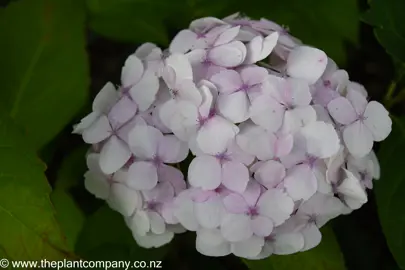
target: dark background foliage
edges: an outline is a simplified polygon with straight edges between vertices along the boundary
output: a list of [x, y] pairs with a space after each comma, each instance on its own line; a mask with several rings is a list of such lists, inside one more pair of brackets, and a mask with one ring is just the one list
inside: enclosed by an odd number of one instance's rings
[[[162, 260], [163, 269], [211, 269], [324, 270], [388, 270], [405, 269], [405, 179], [404, 154], [405, 150], [404, 84], [402, 80], [405, 58], [405, 0], [249, 0], [101, 0], [2, 0], [0, 11], [0, 194], [0, 257], [18, 260], [81, 258], [89, 260]], [[92, 99], [108, 80], [118, 84], [122, 65], [129, 54], [133, 53], [139, 44], [149, 41], [165, 47], [179, 30], [187, 27], [191, 20], [203, 16], [223, 17], [238, 11], [254, 18], [264, 17], [289, 27], [291, 33], [307, 43], [323, 49], [343, 68], [348, 70], [351, 80], [364, 84], [371, 98], [382, 102], [389, 108], [394, 120], [393, 132], [385, 142], [375, 146], [381, 163], [382, 175], [369, 195], [369, 202], [351, 215], [338, 217], [323, 229], [323, 242], [313, 250], [290, 256], [274, 256], [258, 262], [241, 260], [233, 256], [210, 258], [199, 254], [194, 248], [195, 234], [187, 233], [176, 236], [172, 243], [160, 249], [145, 250], [136, 245], [122, 218], [84, 190], [83, 175], [86, 169], [84, 156], [87, 150], [80, 137], [71, 134], [71, 126], [89, 111]]]

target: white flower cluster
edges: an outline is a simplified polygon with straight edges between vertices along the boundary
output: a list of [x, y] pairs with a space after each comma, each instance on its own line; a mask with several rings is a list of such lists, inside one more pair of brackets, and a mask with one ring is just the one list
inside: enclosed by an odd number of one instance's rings
[[[106, 200], [110, 207], [123, 215], [138, 244], [144, 247], [158, 247], [171, 241], [174, 234], [188, 230], [197, 232], [196, 247], [200, 253], [210, 256], [223, 256], [232, 253], [243, 258], [258, 259], [274, 254], [285, 255], [307, 250], [317, 246], [321, 240], [320, 228], [331, 219], [359, 208], [367, 201], [366, 188], [372, 188], [372, 180], [379, 178], [379, 164], [372, 150], [373, 142], [384, 140], [390, 133], [392, 124], [387, 110], [377, 101], [368, 102], [367, 91], [359, 84], [350, 81], [347, 72], [339, 68], [323, 51], [303, 44], [278, 25], [265, 19], [253, 20], [235, 14], [222, 20], [210, 17], [194, 20], [189, 28], [179, 32], [165, 51], [150, 43], [143, 44], [126, 61], [122, 70], [121, 86], [116, 90], [112, 83], [107, 83], [94, 100], [92, 113], [87, 116], [74, 128], [74, 132], [82, 135], [85, 142], [93, 145], [87, 157], [89, 171], [85, 175], [85, 187], [98, 198]], [[188, 157], [192, 157], [186, 181], [180, 170], [174, 166]]]

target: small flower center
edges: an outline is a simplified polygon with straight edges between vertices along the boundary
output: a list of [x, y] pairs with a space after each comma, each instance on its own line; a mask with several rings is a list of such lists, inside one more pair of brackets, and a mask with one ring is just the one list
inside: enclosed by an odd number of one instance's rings
[[236, 91], [241, 91], [246, 93], [247, 92], [250, 90], [251, 86], [246, 84], [244, 84]]
[[330, 88], [331, 86], [331, 81], [329, 80], [324, 80], [323, 83], [324, 87]]
[[156, 156], [153, 156], [152, 160], [151, 160], [153, 164], [157, 167], [161, 165], [163, 162], [161, 158], [159, 156], [155, 155]]
[[222, 165], [224, 163], [231, 160], [230, 156], [225, 152], [218, 154], [215, 156]]
[[259, 215], [258, 210], [259, 209], [255, 206], [251, 207], [249, 207], [246, 214], [251, 217], [254, 217]]
[[319, 158], [309, 155], [307, 155], [306, 160], [307, 158], [306, 163], [312, 168], [314, 167], [316, 162], [318, 159]]
[[317, 216], [314, 214], [310, 215], [309, 215], [308, 219], [308, 223], [311, 224], [316, 224], [316, 220]]
[[209, 113], [207, 117], [203, 117], [199, 116], [198, 121], [198, 123], [200, 127], [202, 126], [216, 115], [216, 111], [215, 108], [212, 108]]
[[152, 211], [157, 211], [159, 204], [158, 202], [154, 201], [150, 201], [146, 203], [146, 209]]

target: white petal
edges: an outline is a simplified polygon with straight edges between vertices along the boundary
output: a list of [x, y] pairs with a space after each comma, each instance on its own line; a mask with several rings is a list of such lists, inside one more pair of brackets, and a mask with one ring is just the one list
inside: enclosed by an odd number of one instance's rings
[[367, 202], [367, 195], [363, 188], [362, 187], [359, 180], [350, 172], [348, 170], [344, 170], [346, 174], [346, 176], [341, 184], [338, 186], [337, 190], [340, 195], [343, 195], [343, 198], [345, 202], [351, 209], [355, 210], [359, 208], [365, 203]]
[[349, 100], [343, 97], [339, 97], [329, 102], [327, 106], [328, 110], [331, 115], [338, 123], [342, 124], [347, 125], [351, 123], [357, 119], [357, 114], [353, 106], [349, 101]]
[[136, 56], [135, 55], [131, 55], [126, 59], [123, 69], [122, 67], [121, 79], [122, 85], [125, 87], [130, 87], [136, 83], [140, 80], [144, 72], [144, 68], [142, 63], [140, 59]]
[[132, 151], [136, 157], [143, 159], [152, 159], [156, 155], [158, 148], [159, 144], [163, 139], [163, 134], [157, 129], [153, 127], [145, 125], [136, 125], [128, 135], [129, 139], [129, 145]]
[[309, 225], [305, 227], [302, 231], [302, 234], [304, 238], [304, 246], [302, 250], [300, 251], [305, 251], [311, 249], [315, 247], [321, 242], [322, 236], [322, 235], [318, 228], [313, 224], [309, 224]]
[[190, 197], [190, 190], [187, 190], [182, 192], [175, 198], [174, 205], [174, 214], [179, 221], [186, 229], [191, 231], [195, 231], [198, 229], [199, 225], [195, 216], [194, 211], [194, 204]]
[[156, 235], [158, 234], [149, 233], [144, 236], [136, 235], [138, 234], [133, 233], [134, 238], [138, 245], [145, 248], [158, 248], [168, 243], [172, 240], [174, 236], [173, 232], [166, 231], [165, 233]]
[[251, 223], [252, 229], [255, 235], [262, 237], [265, 237], [270, 235], [273, 230], [273, 222], [270, 218], [263, 216], [257, 216], [252, 218]]
[[148, 216], [150, 221], [150, 226], [151, 232], [156, 234], [160, 234], [164, 233], [166, 228], [164, 219], [157, 213], [155, 212], [148, 212]]
[[227, 120], [219, 116], [215, 116], [207, 121], [208, 122], [203, 125], [198, 132], [197, 138], [197, 142], [202, 151], [208, 154], [217, 154], [223, 152], [226, 148], [229, 143], [234, 139], [239, 130], [237, 126], [231, 123]]
[[369, 153], [372, 149], [373, 145], [373, 139], [372, 134], [370, 131], [362, 121], [359, 120], [345, 127], [343, 131], [343, 138], [346, 145], [349, 151], [353, 156], [358, 157], [363, 157]]
[[301, 199], [306, 200], [310, 198], [317, 190], [317, 180], [314, 175], [312, 171], [308, 165], [302, 164], [304, 165], [298, 165], [289, 170], [287, 175], [284, 181], [284, 185], [289, 195], [296, 201]]
[[110, 136], [112, 131], [109, 120], [108, 119], [104, 114], [96, 119], [95, 120], [90, 126], [85, 129], [84, 129], [82, 134], [84, 142], [89, 143], [87, 144], [92, 144], [100, 142], [104, 140]]
[[316, 121], [308, 124], [301, 129], [301, 134], [305, 137], [306, 141], [307, 149], [308, 153], [317, 157], [322, 158], [327, 158], [332, 156], [337, 153], [340, 148], [340, 141], [338, 136], [332, 124], [328, 124], [320, 121]]
[[216, 229], [201, 229], [197, 231], [196, 246], [197, 251], [204, 255], [214, 257], [225, 256], [231, 253], [230, 244], [222, 236], [220, 230]]
[[221, 166], [217, 159], [214, 157], [206, 155], [202, 155], [204, 156], [199, 156], [193, 159], [189, 166], [188, 173], [188, 180], [190, 184], [195, 187], [200, 187], [205, 190], [212, 190], [218, 187], [221, 183], [222, 176], [221, 173]]
[[253, 234], [251, 226], [251, 221], [250, 217], [243, 214], [226, 214], [223, 219], [221, 225], [221, 232], [225, 239], [229, 241], [235, 242], [240, 241], [244, 241], [250, 238]]
[[84, 183], [86, 189], [95, 196], [100, 199], [104, 199], [104, 200], [108, 198], [110, 191], [110, 185], [107, 180], [106, 176], [104, 176], [101, 174], [97, 173], [93, 171], [87, 171], [84, 175], [85, 180]]
[[265, 193], [261, 195], [257, 204], [258, 205], [260, 214], [269, 217], [273, 221], [275, 226], [281, 225], [284, 221], [288, 219], [293, 211], [294, 207], [294, 203], [292, 199], [288, 195], [282, 191], [277, 189], [268, 189]]
[[304, 246], [304, 238], [302, 234], [300, 233], [286, 233], [284, 234], [276, 235], [273, 244], [273, 250], [274, 254], [281, 255], [289, 255], [301, 251]]
[[389, 116], [389, 112], [385, 109], [383, 105], [375, 101], [371, 101], [367, 106], [364, 115], [365, 118], [364, 123], [372, 133], [374, 141], [381, 141], [387, 138], [390, 133], [392, 129], [392, 121]]
[[224, 67], [235, 67], [239, 65], [243, 62], [246, 55], [246, 47], [242, 42], [238, 41], [233, 41], [233, 42], [215, 47], [209, 51], [209, 57], [214, 64]]
[[188, 156], [189, 150], [187, 143], [185, 142], [180, 141], [176, 136], [172, 135], [165, 135], [160, 141], [158, 147], [158, 154], [162, 161], [166, 163], [178, 163], [184, 160]]
[[130, 166], [128, 171], [129, 175], [129, 178], [127, 182], [128, 186], [137, 190], [150, 190], [154, 188], [157, 184], [158, 179], [157, 170], [155, 166], [151, 162], [141, 161], [136, 161]]
[[148, 109], [155, 100], [157, 93], [159, 89], [159, 81], [155, 74], [151, 71], [147, 70], [143, 75], [139, 82], [132, 86], [129, 92], [131, 96], [138, 106], [140, 111], [144, 111]]
[[115, 136], [113, 136], [104, 144], [100, 154], [100, 159], [99, 164], [102, 171], [106, 174], [111, 174], [115, 172], [124, 166], [126, 162], [130, 159], [131, 153], [127, 145], [121, 140]]
[[264, 238], [256, 236], [253, 236], [248, 239], [243, 241], [235, 242], [237, 243], [232, 243], [231, 249], [233, 254], [237, 256], [245, 258], [249, 258], [256, 257], [261, 252], [262, 248], [264, 245]]
[[222, 199], [218, 196], [208, 200], [204, 202], [199, 202], [194, 204], [194, 212], [196, 216], [197, 220], [201, 226], [208, 229], [212, 229], [216, 228], [220, 225], [225, 212]]
[[142, 236], [146, 235], [150, 230], [150, 219], [147, 212], [142, 210], [139, 210], [135, 212], [133, 216], [126, 219], [126, 221], [129, 227], [132, 231], [132, 232]]
[[96, 96], [94, 99], [92, 106], [93, 111], [95, 112], [108, 113], [108, 110], [114, 105], [117, 100], [118, 96], [118, 92], [116, 90], [114, 86], [111, 82], [107, 82], [104, 86]]
[[197, 34], [192, 31], [186, 29], [177, 33], [177, 34], [170, 43], [169, 50], [172, 53], [185, 53], [191, 49], [192, 49], [197, 39]]
[[249, 118], [249, 113], [250, 102], [245, 92], [241, 91], [229, 94], [221, 95], [220, 94], [217, 100], [217, 108], [219, 109], [219, 113], [226, 118], [234, 123], [239, 123], [244, 121]]
[[107, 201], [110, 207], [120, 213], [124, 216], [131, 216], [136, 208], [141, 207], [142, 202], [142, 198], [140, 193], [136, 191], [131, 189], [124, 185], [120, 184], [113, 184], [111, 187], [111, 191], [110, 196]]
[[310, 84], [314, 84], [321, 76], [326, 68], [327, 64], [327, 57], [325, 53], [319, 49], [313, 48], [306, 46], [299, 46], [290, 53], [288, 57], [287, 64], [287, 73], [292, 77], [306, 80]]

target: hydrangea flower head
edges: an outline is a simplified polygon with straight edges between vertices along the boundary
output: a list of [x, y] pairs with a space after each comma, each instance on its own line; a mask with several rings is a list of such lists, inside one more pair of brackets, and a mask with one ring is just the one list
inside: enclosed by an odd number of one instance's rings
[[149, 42], [142, 45], [126, 60], [122, 69], [120, 86], [116, 89], [112, 83], [107, 83], [93, 101], [92, 112], [74, 127], [74, 133], [81, 134], [85, 142], [92, 145], [87, 156], [88, 170], [85, 175], [85, 188], [97, 198], [106, 201], [111, 208], [122, 214], [137, 243], [146, 248], [155, 248], [169, 243], [175, 234], [187, 231], [196, 231], [196, 250], [208, 256], [224, 256], [230, 254], [250, 259], [263, 259], [273, 254], [286, 255], [308, 250], [318, 245], [322, 240], [320, 228], [333, 218], [360, 208], [368, 200], [366, 191], [380, 175], [379, 163], [372, 149], [374, 143], [384, 140], [390, 134], [392, 123], [387, 110], [377, 101], [369, 101], [366, 89], [358, 83], [350, 81], [349, 74], [340, 68], [321, 50], [304, 44], [289, 33], [288, 29], [266, 19], [254, 20], [236, 13], [223, 19], [209, 17], [197, 19], [176, 35], [167, 50]]

